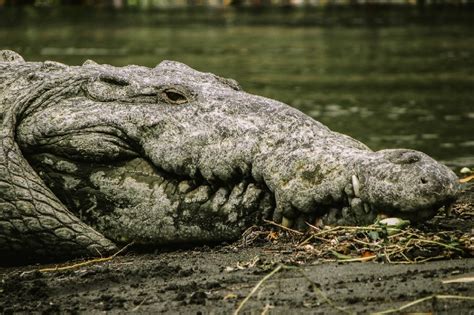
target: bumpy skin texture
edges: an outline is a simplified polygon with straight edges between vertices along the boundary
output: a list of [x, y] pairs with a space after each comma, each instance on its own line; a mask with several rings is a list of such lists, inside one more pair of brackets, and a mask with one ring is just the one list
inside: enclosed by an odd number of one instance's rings
[[295, 109], [277, 101], [245, 93], [234, 80], [196, 71], [179, 62], [163, 61], [153, 69], [136, 66], [118, 68], [87, 61], [81, 66], [68, 66], [54, 62], [26, 62], [14, 52], [4, 50], [0, 55], [0, 102], [1, 114], [0, 181], [0, 256], [25, 260], [102, 254], [115, 250], [118, 243], [154, 244], [234, 240], [249, 226], [268, 219], [296, 228], [303, 228], [318, 217], [326, 224], [369, 224], [380, 211], [419, 222], [433, 216], [438, 208], [453, 201], [458, 191], [457, 178], [453, 172], [421, 152], [403, 149], [374, 152], [358, 141], [333, 131]]

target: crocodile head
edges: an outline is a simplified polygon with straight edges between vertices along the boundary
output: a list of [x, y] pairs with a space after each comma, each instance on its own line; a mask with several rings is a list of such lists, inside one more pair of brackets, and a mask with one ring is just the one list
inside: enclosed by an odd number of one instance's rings
[[388, 149], [375, 152], [354, 164], [356, 171], [352, 178], [351, 187], [354, 192], [351, 196], [361, 199], [362, 206], [367, 205], [386, 215], [400, 217], [415, 222], [423, 221], [432, 217], [441, 206], [449, 208], [456, 198], [459, 188], [457, 177], [450, 169], [423, 153], [418, 151], [403, 149]]
[[365, 224], [373, 222], [379, 211], [420, 221], [433, 216], [441, 205], [452, 202], [457, 192], [456, 176], [447, 168], [420, 152], [403, 150], [387, 150], [374, 152], [358, 141], [333, 131], [302, 113], [280, 102], [244, 92], [236, 81], [197, 71], [181, 63], [163, 60], [156, 68], [129, 66], [119, 68], [87, 61], [84, 65], [71, 67], [56, 63], [17, 63], [16, 73], [22, 76], [3, 90], [4, 103], [16, 104], [9, 109], [17, 120], [8, 120], [9, 114], [3, 117], [4, 130], [15, 124], [14, 132], [9, 130], [28, 162], [39, 176], [34, 182], [49, 187], [55, 195], [54, 203], [64, 205], [74, 216], [115, 242], [135, 241], [146, 244], [204, 241], [217, 241], [237, 238], [245, 228], [266, 218], [290, 227], [301, 228], [321, 217], [328, 224]]

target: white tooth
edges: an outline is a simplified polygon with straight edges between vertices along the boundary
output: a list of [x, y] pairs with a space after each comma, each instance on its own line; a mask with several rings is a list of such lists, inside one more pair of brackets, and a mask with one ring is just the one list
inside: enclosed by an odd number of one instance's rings
[[402, 218], [390, 217], [379, 221], [380, 224], [383, 224], [389, 227], [392, 227], [400, 229], [410, 224], [410, 221], [401, 219]]
[[293, 223], [292, 220], [289, 219], [285, 217], [283, 217], [281, 225], [288, 228], [292, 228], [291, 227]]
[[318, 217], [314, 220], [314, 224], [312, 224], [316, 227], [322, 228], [324, 225], [324, 223], [322, 217]]
[[360, 184], [358, 179], [356, 175], [353, 175], [352, 178], [352, 184], [354, 192], [354, 194], [356, 197], [360, 197]]

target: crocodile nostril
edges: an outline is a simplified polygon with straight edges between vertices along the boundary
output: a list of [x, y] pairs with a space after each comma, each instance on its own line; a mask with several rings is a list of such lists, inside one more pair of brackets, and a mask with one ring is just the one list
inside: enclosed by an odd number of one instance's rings
[[399, 164], [410, 164], [415, 163], [421, 160], [421, 156], [416, 152], [407, 150], [408, 151], [402, 150], [397, 150], [393, 152], [391, 152], [391, 154], [388, 158], [392, 163]]
[[422, 177], [421, 178], [421, 183], [424, 184], [428, 183], [428, 180], [426, 178]]
[[417, 162], [421, 159], [420, 158], [416, 153], [409, 152], [411, 153], [405, 153], [402, 158], [403, 158], [403, 163], [405, 164], [409, 164]]

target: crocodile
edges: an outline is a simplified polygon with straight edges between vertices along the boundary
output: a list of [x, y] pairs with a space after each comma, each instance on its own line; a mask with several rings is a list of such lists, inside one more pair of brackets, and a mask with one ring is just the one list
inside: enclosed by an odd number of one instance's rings
[[459, 192], [456, 175], [447, 167], [421, 152], [408, 149], [389, 149], [373, 151], [362, 143], [346, 135], [336, 132], [294, 108], [275, 100], [246, 93], [235, 80], [197, 71], [182, 63], [166, 60], [151, 68], [133, 65], [118, 67], [87, 60], [80, 66], [69, 66], [55, 61], [27, 62], [15, 51], [0, 51], [0, 104], [1, 108], [0, 185], [0, 257], [17, 261], [57, 260], [72, 257], [90, 257], [115, 252], [118, 245], [131, 243], [154, 246], [236, 240], [248, 227], [270, 220], [285, 227], [302, 230], [308, 223], [366, 225], [374, 222], [379, 215], [400, 217], [415, 222], [422, 222], [434, 216], [438, 210], [453, 203]]

